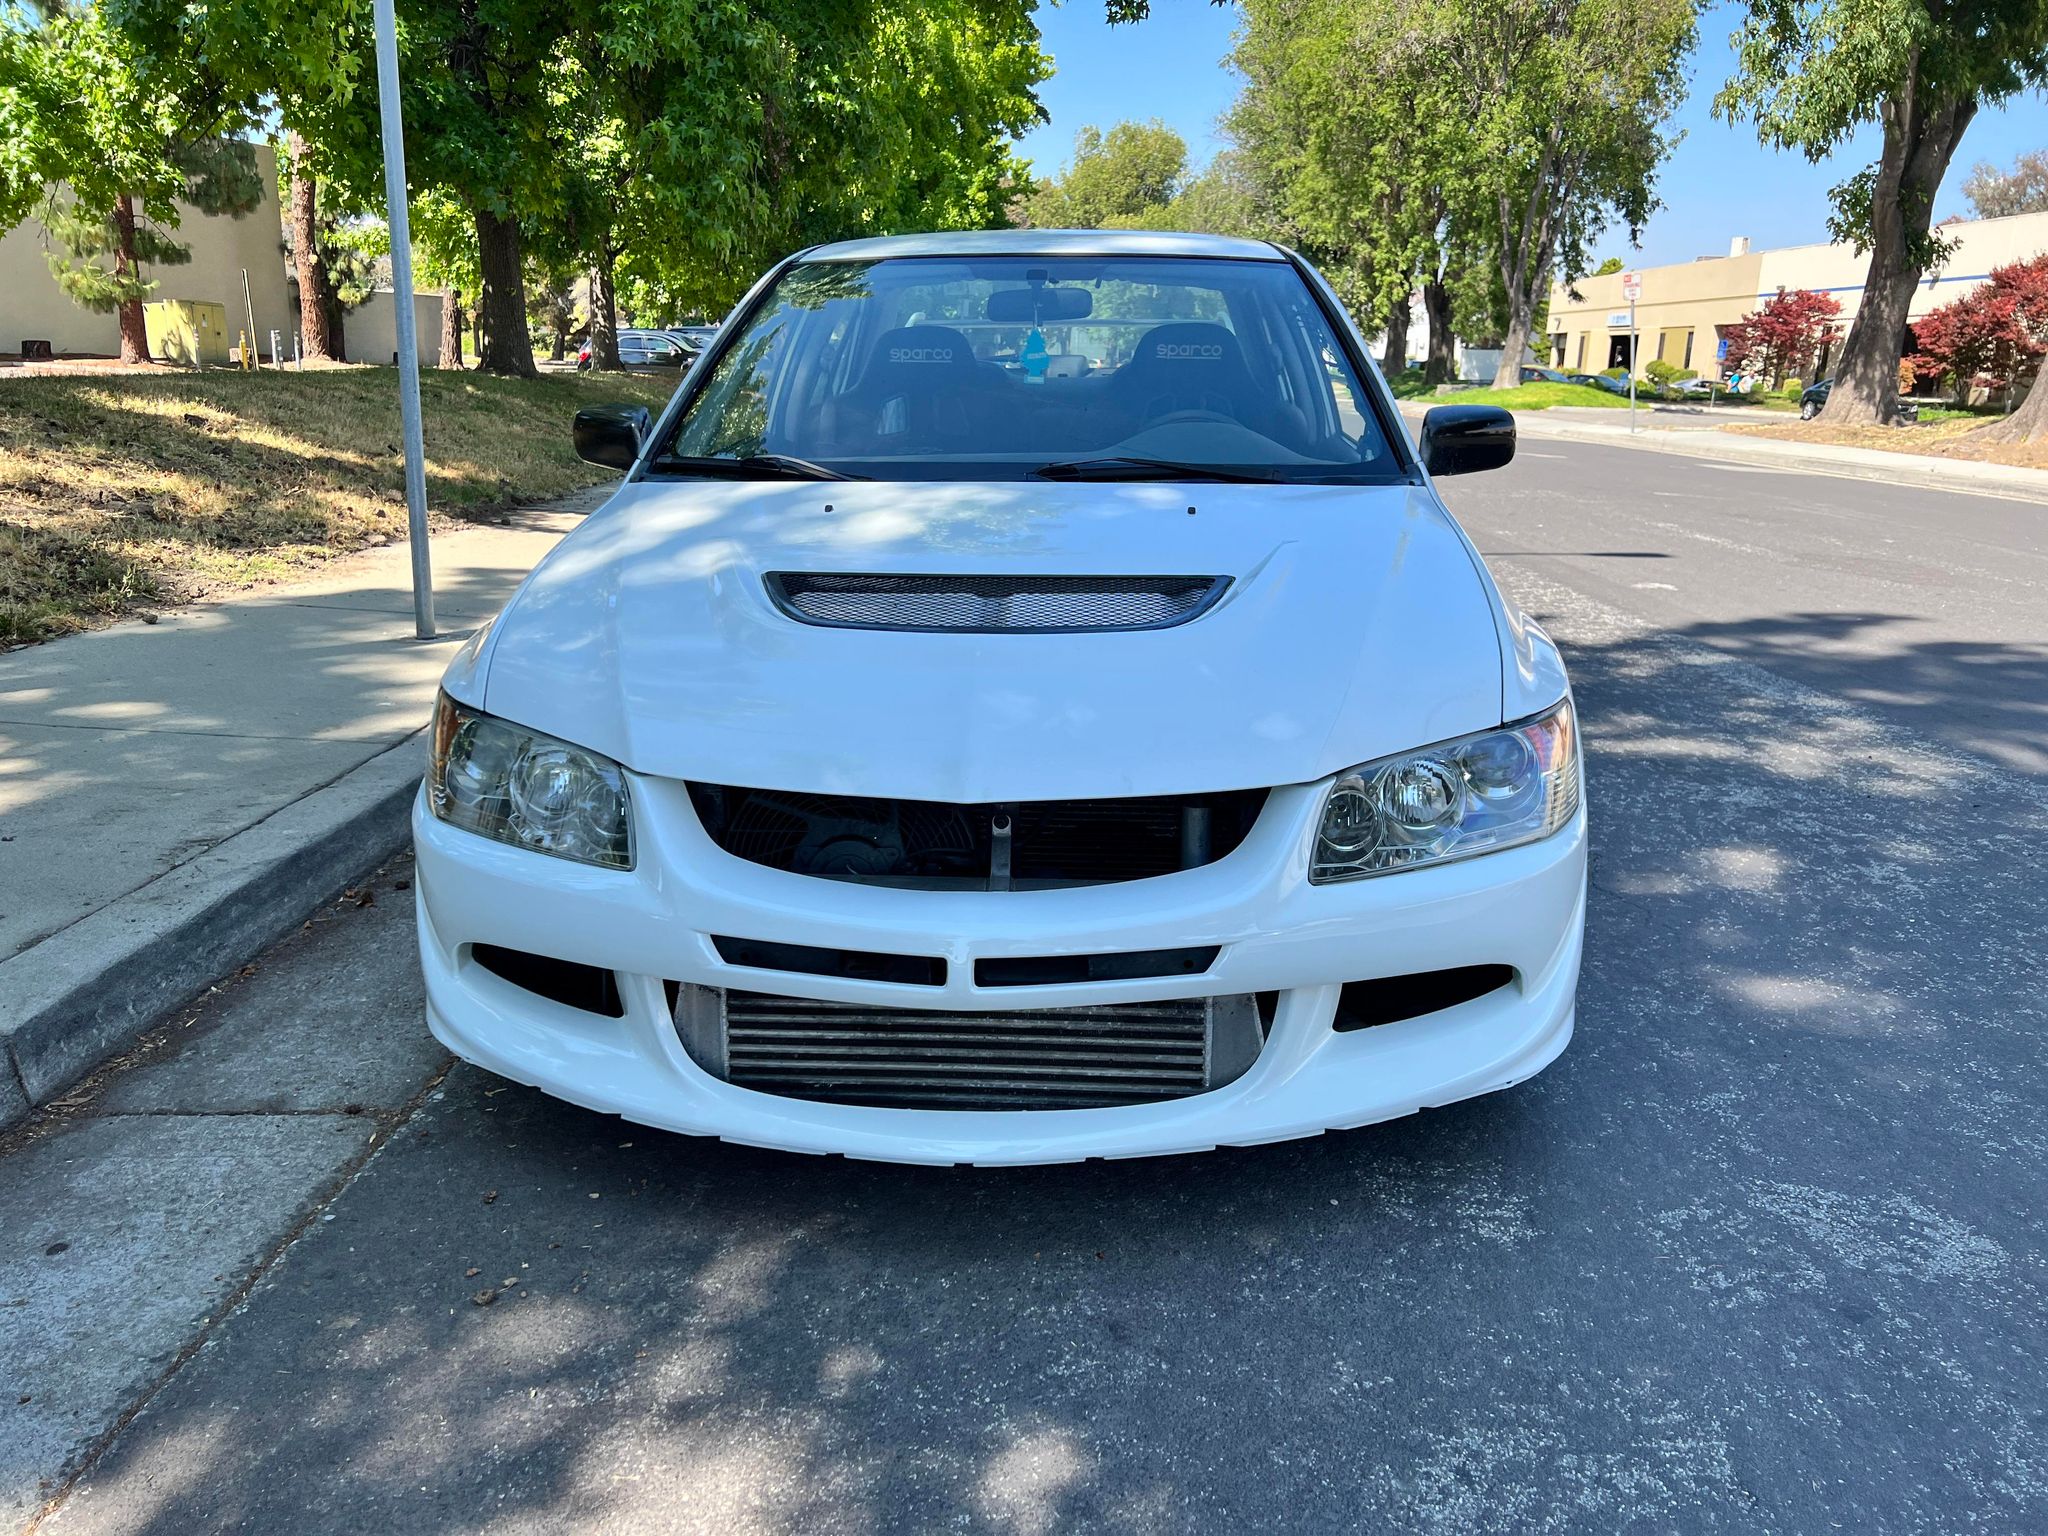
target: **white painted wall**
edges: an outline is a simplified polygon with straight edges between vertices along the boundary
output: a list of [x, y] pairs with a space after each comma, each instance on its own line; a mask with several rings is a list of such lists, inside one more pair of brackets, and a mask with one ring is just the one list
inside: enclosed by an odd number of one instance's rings
[[[393, 292], [379, 289], [363, 305], [344, 316], [344, 346], [350, 362], [392, 365], [396, 361], [397, 341], [396, 333], [397, 309]], [[415, 293], [414, 306], [417, 353], [421, 367], [434, 367], [439, 357], [439, 340], [443, 299], [439, 293]]]

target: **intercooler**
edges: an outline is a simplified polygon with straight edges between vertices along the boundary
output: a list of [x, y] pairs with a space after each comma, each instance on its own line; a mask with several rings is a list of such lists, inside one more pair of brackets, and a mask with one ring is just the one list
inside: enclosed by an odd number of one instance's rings
[[851, 1105], [954, 1110], [1070, 1109], [1144, 1104], [1197, 1094], [1237, 1079], [1252, 1065], [1264, 1041], [1259, 1013], [1252, 995], [1041, 1009], [953, 1011], [819, 1000], [687, 985], [677, 989], [674, 1020], [684, 1048], [706, 1072], [737, 1085], [787, 1097]]

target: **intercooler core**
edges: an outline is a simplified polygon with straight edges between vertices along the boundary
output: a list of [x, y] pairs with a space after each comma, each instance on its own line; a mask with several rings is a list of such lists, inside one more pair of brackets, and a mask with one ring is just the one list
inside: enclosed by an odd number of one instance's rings
[[1265, 1039], [1258, 1009], [1249, 995], [1045, 1009], [950, 1011], [796, 998], [684, 984], [675, 991], [674, 1022], [685, 1051], [708, 1073], [730, 1083], [787, 1097], [848, 1105], [955, 1110], [1066, 1109], [1136, 1105], [1193, 1095], [1235, 1081], [1254, 1063]]

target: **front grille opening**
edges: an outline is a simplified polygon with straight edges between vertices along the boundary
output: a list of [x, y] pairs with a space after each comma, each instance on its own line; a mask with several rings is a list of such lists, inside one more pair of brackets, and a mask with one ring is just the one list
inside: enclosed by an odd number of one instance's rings
[[975, 966], [975, 984], [984, 987], [1031, 986], [1199, 974], [1209, 969], [1220, 952], [1220, 945], [1150, 951], [1056, 956], [979, 959]]
[[471, 956], [480, 967], [513, 985], [557, 1003], [610, 1018], [624, 1017], [624, 1008], [613, 971], [489, 944], [472, 945]]
[[933, 889], [1045, 889], [1149, 878], [1210, 864], [1234, 851], [1248, 834], [1268, 796], [1264, 789], [1198, 795], [971, 804], [825, 795], [690, 783], [691, 800], [708, 834], [725, 852], [771, 868], [853, 882]]
[[770, 598], [783, 613], [803, 623], [830, 627], [921, 632], [1004, 633], [1071, 633], [1161, 629], [1189, 622], [1215, 603], [1229, 585], [1228, 576], [1003, 576], [771, 572], [763, 578]]
[[1478, 965], [1348, 983], [1343, 986], [1333, 1027], [1340, 1032], [1358, 1030], [1430, 1014], [1477, 999], [1510, 984], [1515, 978], [1514, 968], [1504, 965]]
[[1072, 1008], [956, 1011], [827, 1001], [685, 985], [678, 990], [673, 1012], [678, 1036], [689, 1056], [713, 1076], [753, 1090], [801, 1100], [886, 1108], [1014, 1111], [1131, 1106], [1190, 1096], [1233, 1082], [1254, 1064], [1265, 1039], [1251, 998], [1240, 996]]
[[860, 951], [743, 939], [714, 935], [711, 940], [722, 960], [735, 966], [912, 985], [943, 986], [948, 972], [945, 958]]

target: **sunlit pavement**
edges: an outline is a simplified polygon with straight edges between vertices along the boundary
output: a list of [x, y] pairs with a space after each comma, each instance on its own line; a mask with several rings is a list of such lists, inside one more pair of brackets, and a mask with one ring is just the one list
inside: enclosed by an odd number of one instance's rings
[[1361, 1132], [1193, 1158], [1020, 1171], [916, 1170], [787, 1156], [670, 1137], [577, 1110], [447, 1062], [421, 1029], [402, 864], [224, 988], [163, 1041], [13, 1138], [0, 1161], [0, 1380], [0, 1512], [58, 1531], [979, 1531], [2037, 1529], [2048, 1523], [2040, 955], [2048, 920], [2048, 544], [2038, 507], [1547, 442], [1506, 472], [1445, 487], [1507, 586], [1567, 647], [1588, 738], [1594, 889], [1577, 1042], [1556, 1067], [1510, 1093]]

